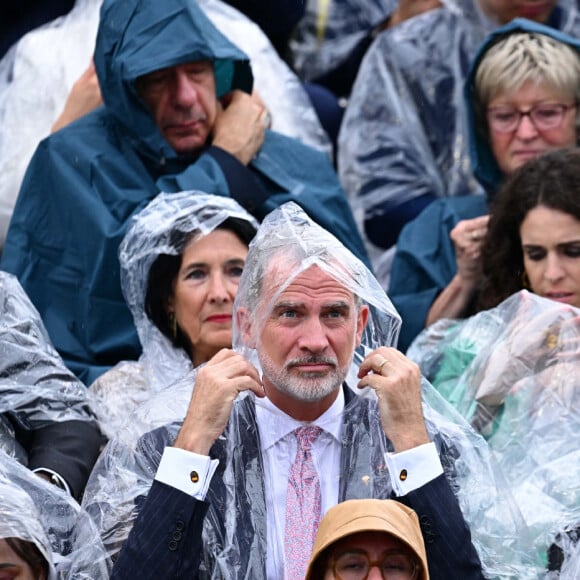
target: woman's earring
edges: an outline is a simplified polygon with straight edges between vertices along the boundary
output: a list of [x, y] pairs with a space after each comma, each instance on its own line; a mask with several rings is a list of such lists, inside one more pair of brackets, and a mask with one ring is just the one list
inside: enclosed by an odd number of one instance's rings
[[176, 313], [173, 312], [169, 313], [169, 323], [173, 339], [176, 340], [177, 338], [177, 323], [176, 319], [175, 314]]
[[524, 270], [521, 275], [521, 283], [523, 288], [529, 290], [530, 288], [530, 282], [526, 271]]

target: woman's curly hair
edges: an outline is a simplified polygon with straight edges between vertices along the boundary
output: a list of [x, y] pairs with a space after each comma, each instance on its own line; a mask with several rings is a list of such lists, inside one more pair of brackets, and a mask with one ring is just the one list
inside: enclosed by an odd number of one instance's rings
[[553, 151], [528, 162], [508, 178], [496, 195], [490, 209], [490, 218], [487, 234], [482, 249], [482, 259], [484, 280], [479, 299], [479, 310], [493, 308], [511, 295], [525, 287], [524, 281], [525, 275], [520, 234], [521, 225], [530, 210], [538, 206], [542, 206], [564, 212], [580, 220], [580, 148]]

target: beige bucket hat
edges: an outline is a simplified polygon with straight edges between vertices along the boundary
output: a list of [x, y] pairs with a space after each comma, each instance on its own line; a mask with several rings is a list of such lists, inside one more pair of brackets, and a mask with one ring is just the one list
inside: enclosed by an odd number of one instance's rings
[[416, 557], [421, 566], [418, 580], [429, 580], [426, 552], [417, 514], [410, 508], [394, 500], [360, 499], [345, 501], [334, 506], [326, 513], [319, 526], [305, 580], [320, 580], [315, 576], [317, 560], [324, 550], [339, 540], [355, 533], [370, 531], [375, 531], [387, 533], [401, 541], [409, 547]]

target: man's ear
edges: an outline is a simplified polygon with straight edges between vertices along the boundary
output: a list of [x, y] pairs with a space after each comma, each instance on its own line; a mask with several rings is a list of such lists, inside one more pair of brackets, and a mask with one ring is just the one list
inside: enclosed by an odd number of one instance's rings
[[239, 335], [244, 345], [249, 348], [255, 348], [256, 343], [255, 338], [253, 335], [253, 328], [251, 314], [245, 307], [238, 307], [235, 314], [236, 318], [236, 323], [239, 333]]
[[358, 311], [357, 318], [356, 344], [357, 347], [360, 346], [363, 333], [368, 321], [369, 311], [369, 307], [365, 304], [366, 305], [361, 305]]

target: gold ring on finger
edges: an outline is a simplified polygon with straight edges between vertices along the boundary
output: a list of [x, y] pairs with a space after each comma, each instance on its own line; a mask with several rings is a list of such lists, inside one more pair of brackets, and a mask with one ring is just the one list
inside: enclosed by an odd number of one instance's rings
[[382, 370], [386, 363], [387, 364], [389, 361], [385, 358], [383, 358], [383, 359], [377, 368], [377, 374], [381, 374], [382, 376]]

